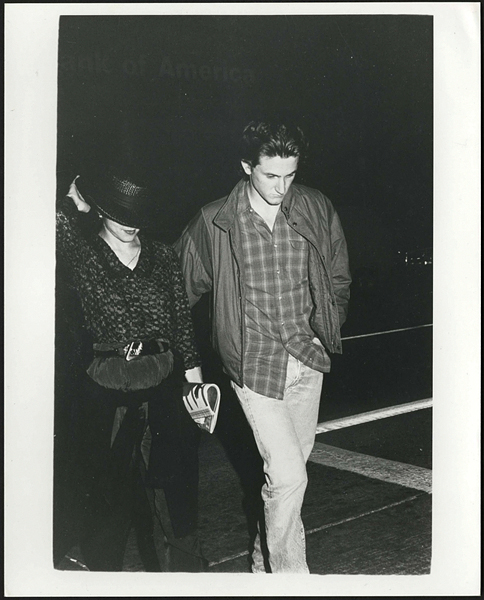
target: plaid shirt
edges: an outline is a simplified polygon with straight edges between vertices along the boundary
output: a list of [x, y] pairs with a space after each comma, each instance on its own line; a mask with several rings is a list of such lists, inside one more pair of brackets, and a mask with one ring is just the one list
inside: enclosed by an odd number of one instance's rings
[[288, 353], [315, 370], [322, 371], [324, 367], [324, 352], [319, 343], [314, 343], [315, 335], [309, 324], [309, 318], [313, 307], [308, 285], [308, 242], [288, 225], [282, 212], [278, 213], [272, 233], [262, 218], [251, 207], [246, 194], [239, 215], [244, 262], [245, 302], [245, 337], [243, 381], [254, 392], [273, 398], [282, 399], [284, 394]]

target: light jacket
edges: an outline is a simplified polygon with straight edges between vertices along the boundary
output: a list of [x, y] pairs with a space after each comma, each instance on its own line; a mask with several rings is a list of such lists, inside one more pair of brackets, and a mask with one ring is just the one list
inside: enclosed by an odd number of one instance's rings
[[[244, 278], [240, 228], [236, 211], [242, 204], [239, 200], [245, 192], [246, 182], [242, 179], [228, 196], [204, 206], [185, 228], [175, 247], [179, 255], [190, 304], [194, 305], [205, 292], [212, 292], [212, 342], [229, 377], [239, 385], [243, 386], [244, 324]], [[314, 307], [310, 319], [310, 325], [328, 353], [342, 353], [340, 329], [346, 318], [351, 280], [346, 242], [339, 218], [330, 200], [317, 190], [298, 184], [293, 184], [284, 198], [281, 209], [289, 225], [309, 242], [309, 260], [308, 271], [310, 292]]]

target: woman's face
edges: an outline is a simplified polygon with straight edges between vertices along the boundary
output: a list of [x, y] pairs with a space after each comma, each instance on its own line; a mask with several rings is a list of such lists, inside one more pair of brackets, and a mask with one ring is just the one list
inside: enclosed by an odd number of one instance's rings
[[140, 230], [138, 228], [134, 228], [122, 225], [106, 217], [103, 217], [102, 220], [104, 228], [108, 234], [110, 234], [120, 241], [125, 243], [129, 243], [134, 241]]

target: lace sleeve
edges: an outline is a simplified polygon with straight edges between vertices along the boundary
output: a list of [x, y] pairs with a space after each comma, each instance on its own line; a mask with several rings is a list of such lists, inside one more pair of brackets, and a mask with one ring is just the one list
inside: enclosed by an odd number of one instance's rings
[[178, 257], [174, 249], [170, 247], [172, 268], [172, 276], [175, 298], [175, 313], [177, 321], [176, 326], [176, 342], [178, 350], [183, 356], [185, 369], [189, 369], [201, 365], [200, 357], [196, 345], [195, 336], [190, 307], [183, 277], [179, 263]]
[[92, 250], [86, 238], [81, 229], [79, 221], [80, 214], [71, 198], [66, 196], [59, 201], [57, 205], [56, 216], [56, 249], [59, 257], [61, 257], [65, 264], [75, 268], [86, 264], [91, 256]]

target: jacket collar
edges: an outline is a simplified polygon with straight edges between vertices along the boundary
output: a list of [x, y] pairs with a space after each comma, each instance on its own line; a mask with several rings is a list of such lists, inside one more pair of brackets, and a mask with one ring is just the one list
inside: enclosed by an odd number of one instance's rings
[[[216, 215], [213, 222], [217, 226], [226, 231], [230, 230], [233, 226], [238, 212], [243, 205], [242, 200], [247, 191], [246, 190], [248, 184], [246, 180], [242, 179], [236, 185], [228, 196], [220, 209]], [[290, 215], [294, 205], [294, 201], [297, 194], [294, 189], [295, 183], [290, 188], [283, 201], [281, 208], [287, 219]]]
[[214, 220], [214, 224], [223, 230], [226, 231], [230, 230], [233, 226], [237, 212], [237, 209], [239, 205], [239, 199], [241, 199], [246, 192], [246, 181], [242, 179], [236, 185], [228, 196], [220, 209], [215, 216]]

